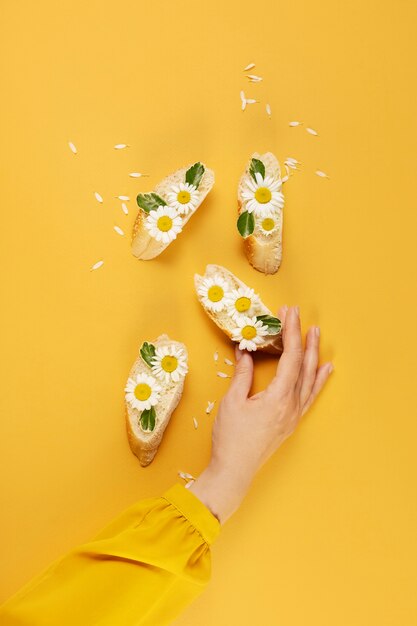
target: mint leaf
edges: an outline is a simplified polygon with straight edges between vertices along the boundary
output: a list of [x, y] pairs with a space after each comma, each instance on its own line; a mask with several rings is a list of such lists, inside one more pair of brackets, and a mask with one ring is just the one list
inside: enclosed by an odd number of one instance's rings
[[155, 192], [144, 194], [139, 194], [137, 197], [137, 202], [138, 206], [148, 213], [152, 210], [156, 210], [160, 206], [165, 206], [166, 202], [159, 196]]
[[237, 221], [237, 226], [238, 230], [242, 237], [246, 237], [252, 234], [254, 230], [255, 226], [255, 221], [253, 213], [249, 213], [248, 211], [243, 211], [240, 215]]
[[249, 172], [253, 179], [254, 179], [257, 183], [255, 174], [260, 173], [263, 179], [265, 176], [265, 167], [262, 161], [258, 160], [259, 159], [252, 158], [251, 163], [249, 168]]
[[277, 334], [281, 331], [282, 324], [279, 319], [269, 315], [258, 315], [256, 317], [257, 321], [261, 321], [264, 325], [268, 327], [268, 334], [272, 335]]
[[205, 170], [204, 166], [199, 162], [197, 162], [188, 169], [186, 173], [185, 180], [188, 183], [198, 188], [200, 182]]
[[152, 343], [144, 342], [141, 347], [140, 350], [140, 354], [145, 363], [150, 367], [152, 366], [152, 359], [155, 355], [155, 347]]
[[155, 427], [155, 419], [156, 415], [155, 413], [155, 409], [153, 406], [149, 409], [143, 410], [140, 417], [140, 421], [142, 429], [146, 431], [153, 431]]

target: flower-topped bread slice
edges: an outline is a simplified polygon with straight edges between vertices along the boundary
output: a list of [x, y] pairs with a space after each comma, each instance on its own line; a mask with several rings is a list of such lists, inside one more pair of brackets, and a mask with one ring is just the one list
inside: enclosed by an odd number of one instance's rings
[[234, 341], [238, 342], [240, 349], [251, 351], [258, 350], [274, 354], [282, 354], [282, 337], [281, 332], [282, 324], [263, 303], [257, 294], [227, 269], [218, 265], [211, 264], [206, 267], [205, 275], [195, 274], [195, 285], [197, 296], [205, 311], [223, 332]]
[[131, 369], [125, 389], [126, 419], [127, 433], [130, 446], [133, 452], [138, 458], [142, 466], [147, 466], [153, 460], [162, 439], [163, 434], [173, 412], [179, 403], [183, 390], [184, 380], [188, 370], [186, 346], [178, 341], [171, 340], [166, 334], [159, 336], [155, 342], [145, 342], [140, 346], [139, 355]]
[[132, 253], [139, 259], [147, 260], [155, 258], [176, 238], [190, 218], [203, 201], [213, 186], [214, 182], [214, 172], [198, 161], [190, 166], [182, 168], [168, 176], [157, 184], [154, 191], [147, 193], [142, 193], [137, 196], [137, 203], [140, 209], [133, 227], [132, 240]]
[[247, 258], [254, 268], [266, 274], [276, 273], [281, 263], [282, 255], [282, 229], [284, 198], [282, 191], [282, 185], [280, 168], [277, 158], [269, 152], [264, 154], [254, 153], [251, 158], [243, 175], [240, 180], [238, 188], [238, 216], [237, 226], [239, 233], [244, 239], [244, 247]]

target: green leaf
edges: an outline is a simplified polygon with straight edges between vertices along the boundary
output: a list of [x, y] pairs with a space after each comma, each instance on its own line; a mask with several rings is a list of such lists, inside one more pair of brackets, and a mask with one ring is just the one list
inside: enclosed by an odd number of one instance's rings
[[155, 427], [155, 421], [156, 415], [154, 405], [149, 409], [143, 410], [140, 417], [140, 421], [142, 429], [146, 431], [153, 431]]
[[256, 183], [256, 178], [255, 174], [260, 173], [263, 179], [265, 176], [265, 167], [262, 161], [258, 160], [259, 159], [252, 158], [249, 170], [249, 172], [252, 177], [255, 181]]
[[138, 206], [148, 213], [153, 210], [155, 210], [160, 206], [165, 206], [166, 202], [159, 196], [155, 192], [144, 194], [139, 194], [137, 197], [137, 202]]
[[269, 315], [258, 315], [256, 317], [257, 321], [261, 321], [264, 325], [268, 327], [268, 334], [272, 335], [277, 334], [281, 331], [282, 325], [281, 321], [279, 319]]
[[155, 355], [155, 347], [152, 343], [144, 342], [141, 347], [140, 350], [140, 354], [145, 363], [150, 367], [152, 366], [152, 359]]
[[193, 165], [187, 170], [185, 178], [186, 182], [198, 188], [200, 182], [205, 170], [204, 166], [199, 162], [198, 162]]
[[249, 213], [248, 211], [243, 211], [240, 215], [237, 221], [237, 227], [242, 237], [246, 237], [252, 234], [254, 230], [255, 226], [255, 221], [253, 213]]

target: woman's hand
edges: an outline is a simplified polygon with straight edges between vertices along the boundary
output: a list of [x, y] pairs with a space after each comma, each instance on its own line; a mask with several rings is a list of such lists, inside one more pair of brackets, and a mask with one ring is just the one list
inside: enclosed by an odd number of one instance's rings
[[276, 374], [267, 388], [261, 392], [249, 397], [253, 376], [253, 358], [248, 352], [236, 349], [236, 369], [229, 388], [220, 404], [213, 428], [211, 461], [205, 471], [188, 487], [213, 513], [222, 524], [239, 506], [256, 472], [289, 436], [293, 433], [303, 414], [307, 411], [326, 382], [333, 369], [331, 362], [318, 367], [320, 331], [318, 327], [311, 327], [307, 333], [305, 350], [303, 347], [298, 307], [282, 307], [278, 314], [283, 324], [283, 339], [284, 351], [278, 363]]

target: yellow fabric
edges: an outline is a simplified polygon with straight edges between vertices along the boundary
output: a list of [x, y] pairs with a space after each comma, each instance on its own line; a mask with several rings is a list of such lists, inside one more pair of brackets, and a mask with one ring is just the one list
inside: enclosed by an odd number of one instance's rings
[[91, 541], [83, 544], [56, 561], [0, 607], [0, 625], [5, 626], [162, 626], [170, 623], [181, 610], [201, 592], [210, 578], [211, 568], [210, 545], [219, 533], [220, 525], [218, 521], [196, 496], [181, 485], [175, 484], [160, 497], [146, 499], [134, 504], [106, 527]]

